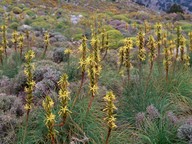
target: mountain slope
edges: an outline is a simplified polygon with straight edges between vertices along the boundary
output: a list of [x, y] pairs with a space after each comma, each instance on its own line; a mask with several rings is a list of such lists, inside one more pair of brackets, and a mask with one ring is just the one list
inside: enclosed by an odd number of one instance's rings
[[187, 11], [188, 11], [192, 12], [192, 1], [190, 0], [132, 0], [135, 2], [139, 4], [144, 5], [147, 7], [157, 10], [167, 11], [170, 7], [171, 6], [175, 3], [176, 3], [180, 5]]

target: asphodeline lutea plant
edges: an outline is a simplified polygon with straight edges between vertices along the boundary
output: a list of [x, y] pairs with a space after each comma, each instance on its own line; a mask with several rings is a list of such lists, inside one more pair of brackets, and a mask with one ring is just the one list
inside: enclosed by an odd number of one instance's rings
[[176, 59], [178, 59], [179, 53], [180, 41], [181, 43], [180, 38], [181, 40], [181, 35], [182, 27], [181, 26], [177, 26], [176, 31], [177, 35], [176, 44]]
[[81, 92], [82, 87], [84, 82], [86, 70], [86, 66], [87, 54], [88, 51], [87, 46], [87, 39], [85, 35], [83, 35], [82, 38], [82, 43], [79, 48], [80, 55], [80, 59], [79, 64], [81, 66], [79, 66], [81, 70], [81, 81], [80, 86], [78, 90], [78, 92], [74, 100], [73, 105], [74, 106]]
[[4, 51], [6, 58], [7, 56], [7, 50], [8, 46], [7, 33], [7, 26], [6, 25], [2, 25], [1, 27], [2, 35], [2, 44]]
[[119, 48], [118, 55], [119, 59], [119, 63], [120, 67], [119, 65], [119, 71], [120, 71], [124, 61], [124, 46], [123, 46]]
[[29, 113], [32, 108], [33, 102], [33, 92], [35, 85], [35, 81], [33, 79], [34, 64], [32, 62], [33, 58], [34, 60], [35, 55], [34, 51], [30, 50], [25, 54], [25, 58], [26, 62], [24, 66], [24, 73], [27, 79], [27, 85], [24, 90], [25, 90], [26, 96], [25, 100], [26, 102], [25, 106], [24, 107], [25, 111], [26, 109], [27, 114], [26, 121], [28, 121], [28, 117]]
[[190, 56], [186, 54], [185, 53], [183, 58], [184, 64], [184, 68], [187, 69], [189, 68], [190, 64]]
[[95, 66], [96, 64], [94, 60], [94, 56], [91, 54], [87, 59], [87, 63], [86, 61], [87, 65], [88, 74], [90, 81], [89, 87], [91, 95], [91, 96], [88, 106], [87, 112], [89, 111], [92, 105], [92, 103], [96, 94], [97, 94], [98, 86], [96, 82], [96, 73], [97, 71]]
[[55, 118], [56, 117], [55, 114], [53, 114], [52, 110], [54, 106], [54, 103], [50, 96], [46, 96], [42, 103], [42, 105], [45, 111], [45, 124], [48, 130], [48, 136], [51, 140], [51, 143], [54, 144], [55, 144], [56, 130], [54, 129], [55, 121], [56, 123]]
[[20, 33], [18, 39], [18, 44], [20, 52], [20, 57], [22, 58], [23, 49], [24, 45], [24, 35]]
[[45, 56], [47, 50], [50, 44], [50, 37], [49, 32], [45, 32], [44, 37], [44, 49], [43, 56]]
[[180, 48], [179, 46], [180, 50], [180, 59], [183, 63], [184, 59], [184, 55], [185, 51], [186, 41], [185, 37], [182, 35], [180, 37], [180, 43], [179, 41], [180, 45]]
[[100, 56], [99, 42], [97, 36], [93, 37], [92, 36], [91, 42], [91, 46], [93, 50], [92, 53], [93, 51], [93, 56], [95, 64], [94, 67], [95, 65], [95, 81], [97, 85], [100, 74], [102, 68], [100, 62], [101, 61]]
[[169, 65], [170, 66], [172, 62], [171, 63], [172, 57], [172, 55], [171, 55], [169, 47], [168, 48], [167, 44], [164, 44], [164, 58], [163, 62], [165, 69], [166, 77], [166, 81], [168, 81]]
[[161, 54], [161, 49], [162, 35], [162, 24], [161, 23], [157, 23], [155, 26], [155, 29], [157, 38], [157, 42], [158, 54], [158, 60], [159, 62], [160, 52]]
[[107, 137], [105, 143], [106, 144], [110, 143], [109, 142], [109, 140], [111, 133], [112, 130], [117, 127], [115, 123], [116, 121], [115, 115], [114, 112], [117, 108], [116, 107], [114, 103], [116, 99], [115, 96], [112, 91], [109, 91], [104, 98], [105, 103], [105, 107], [103, 111], [106, 112], [106, 117], [103, 119], [107, 122], [108, 130]]
[[65, 124], [67, 116], [69, 116], [67, 115], [71, 113], [71, 112], [68, 107], [68, 105], [70, 98], [70, 93], [68, 89], [69, 85], [68, 78], [67, 74], [63, 74], [60, 79], [58, 83], [60, 89], [59, 92], [59, 93], [60, 109], [58, 113], [61, 118], [62, 118], [62, 123], [61, 121], [60, 126], [63, 126]]
[[149, 40], [147, 44], [148, 50], [149, 48], [149, 55], [150, 69], [149, 78], [151, 74], [153, 69], [154, 61], [154, 60], [156, 56], [156, 43], [154, 37], [151, 35], [149, 38]]
[[145, 34], [149, 32], [150, 30], [150, 25], [145, 19], [144, 24], [144, 28]]
[[137, 43], [136, 41], [138, 48], [138, 53], [139, 67], [140, 73], [142, 70], [142, 62], [145, 61], [146, 57], [146, 51], [144, 47], [144, 41], [145, 43], [144, 34], [142, 31], [140, 31], [137, 36]]
[[0, 46], [0, 63], [3, 64], [3, 55], [4, 51], [3, 46]]
[[126, 38], [124, 44], [124, 51], [123, 49], [124, 55], [123, 53], [124, 58], [124, 62], [123, 63], [127, 70], [128, 80], [129, 82], [130, 80], [130, 70], [132, 67], [131, 60], [131, 56], [130, 52], [131, 54], [131, 49], [133, 49], [133, 42], [131, 38]]
[[109, 46], [109, 35], [105, 30], [104, 36], [105, 34], [105, 46], [104, 47], [105, 53], [102, 59], [103, 60], [104, 60], [108, 52]]
[[189, 35], [189, 49], [191, 53], [192, 51], [192, 32], [189, 32], [188, 37]]
[[174, 51], [176, 47], [174, 40], [169, 40], [168, 43], [170, 54], [171, 57], [174, 58]]
[[18, 41], [19, 40], [18, 37], [19, 35], [17, 31], [14, 31], [12, 34], [12, 39], [11, 40], [14, 45], [15, 53], [17, 51], [17, 47]]

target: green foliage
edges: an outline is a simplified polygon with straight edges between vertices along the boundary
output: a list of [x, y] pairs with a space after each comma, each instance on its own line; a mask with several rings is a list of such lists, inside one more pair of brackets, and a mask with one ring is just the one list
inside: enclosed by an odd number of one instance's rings
[[35, 16], [36, 15], [35, 12], [29, 9], [26, 9], [24, 12], [31, 17]]
[[12, 10], [14, 14], [21, 14], [22, 13], [22, 9], [18, 7], [13, 7]]
[[184, 12], [181, 6], [175, 3], [176, 4], [173, 4], [167, 12], [170, 13], [184, 13]]
[[109, 47], [112, 49], [116, 49], [120, 47], [122, 45], [122, 41], [120, 41], [124, 39], [122, 38], [124, 38], [121, 32], [117, 30], [111, 30], [107, 31], [107, 32], [109, 36]]
[[120, 20], [124, 21], [128, 23], [130, 23], [130, 19], [126, 16], [128, 15], [122, 14], [118, 14], [120, 15], [114, 15], [112, 18], [116, 20]]
[[0, 77], [2, 77], [4, 75], [10, 77], [8, 78], [13, 78], [14, 76], [18, 74], [18, 73], [21, 68], [23, 62], [22, 61], [20, 58], [19, 54], [15, 53], [16, 54], [13, 54], [7, 58], [4, 58], [3, 63], [4, 64], [0, 65]]
[[20, 25], [16, 22], [14, 22], [10, 24], [10, 28], [16, 30], [17, 30], [17, 29], [19, 26]]

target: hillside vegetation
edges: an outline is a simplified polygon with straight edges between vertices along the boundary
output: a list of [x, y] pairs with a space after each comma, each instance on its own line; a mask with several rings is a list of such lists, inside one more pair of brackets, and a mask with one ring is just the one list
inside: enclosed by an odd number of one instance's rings
[[0, 107], [0, 144], [125, 144], [192, 144], [192, 67], [192, 14], [157, 12], [130, 1], [123, 0], [118, 2], [94, 0], [65, 1], [43, 0], [19, 1], [9, 0], [2, 0], [0, 4]]

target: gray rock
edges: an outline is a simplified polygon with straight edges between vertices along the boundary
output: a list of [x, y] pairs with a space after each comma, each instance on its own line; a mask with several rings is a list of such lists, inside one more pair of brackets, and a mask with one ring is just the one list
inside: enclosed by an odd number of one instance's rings
[[23, 24], [25, 25], [21, 25], [23, 26], [18, 27], [18, 31], [22, 31], [23, 32], [27, 30], [31, 30], [33, 28], [31, 26], [27, 25]]

